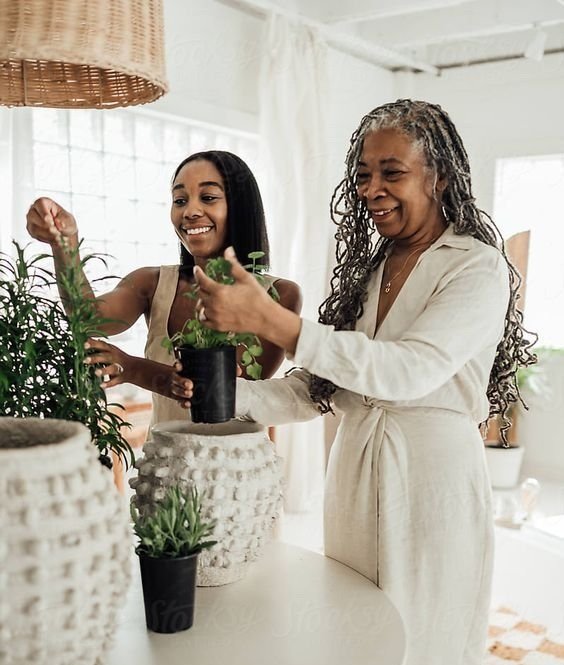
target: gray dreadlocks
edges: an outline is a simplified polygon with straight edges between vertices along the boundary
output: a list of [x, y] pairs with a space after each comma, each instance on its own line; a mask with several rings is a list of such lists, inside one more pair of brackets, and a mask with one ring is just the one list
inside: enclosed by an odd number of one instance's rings
[[[384, 128], [396, 129], [411, 138], [422, 151], [428, 166], [436, 176], [446, 177], [447, 185], [441, 201], [446, 219], [453, 227], [455, 233], [470, 235], [484, 243], [499, 248], [508, 265], [510, 285], [510, 298], [505, 320], [504, 335], [498, 346], [487, 389], [491, 417], [500, 413], [502, 441], [506, 444], [506, 432], [511, 423], [508, 414], [511, 405], [521, 398], [516, 379], [516, 369], [536, 363], [536, 357], [531, 350], [537, 337], [523, 328], [523, 315], [516, 307], [521, 277], [506, 255], [501, 234], [489, 215], [476, 207], [472, 192], [469, 160], [461, 139], [452, 121], [439, 105], [404, 99], [380, 106], [366, 115], [352, 136], [346, 159], [346, 175], [334, 191], [331, 202], [331, 218], [337, 226], [336, 266], [333, 271], [330, 294], [319, 308], [319, 322], [335, 326], [335, 330], [353, 330], [357, 321], [362, 315], [370, 276], [383, 260], [391, 239], [380, 237], [374, 242], [375, 228], [367, 209], [357, 192], [357, 168], [366, 134]], [[330, 398], [337, 388], [332, 382], [313, 375], [310, 380], [310, 395], [322, 414], [331, 411]]]

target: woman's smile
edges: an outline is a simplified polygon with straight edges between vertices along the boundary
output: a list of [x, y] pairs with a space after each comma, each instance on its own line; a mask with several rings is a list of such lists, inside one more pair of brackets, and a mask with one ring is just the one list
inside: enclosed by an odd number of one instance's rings
[[199, 227], [181, 227], [181, 229], [186, 235], [191, 236], [203, 235], [208, 233], [213, 230], [213, 226], [201, 226]]
[[399, 209], [399, 206], [395, 206], [395, 207], [377, 210], [371, 209], [370, 211], [372, 219], [376, 224], [386, 221], [391, 218], [394, 212]]

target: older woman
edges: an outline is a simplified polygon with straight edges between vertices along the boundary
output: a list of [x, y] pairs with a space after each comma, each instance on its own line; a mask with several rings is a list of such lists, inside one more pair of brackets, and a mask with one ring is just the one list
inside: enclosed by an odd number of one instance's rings
[[[250, 330], [284, 349], [303, 369], [281, 380], [238, 383], [238, 414], [265, 424], [304, 420], [337, 407], [343, 414], [327, 471], [325, 513], [325, 553], [367, 576], [388, 593], [405, 620], [409, 665], [481, 665], [484, 653], [492, 568], [493, 535], [490, 492], [479, 426], [492, 412], [506, 415], [509, 404], [518, 398], [514, 370], [533, 361], [516, 306], [517, 273], [508, 261], [490, 218], [476, 207], [472, 193], [469, 164], [463, 144], [450, 118], [440, 107], [424, 102], [402, 100], [377, 108], [364, 117], [351, 139], [346, 175], [334, 195], [333, 217], [337, 225], [337, 263], [329, 296], [320, 309], [320, 323], [310, 322], [270, 301], [238, 264], [231, 250], [225, 254], [233, 262], [234, 286], [219, 286], [195, 268], [201, 291], [201, 316], [211, 327], [223, 330]], [[191, 383], [177, 378], [174, 392], [189, 403]]]

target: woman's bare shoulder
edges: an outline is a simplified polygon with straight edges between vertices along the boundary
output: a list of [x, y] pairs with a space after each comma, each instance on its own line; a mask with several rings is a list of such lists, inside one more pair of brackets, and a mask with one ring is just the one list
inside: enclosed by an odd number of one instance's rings
[[118, 286], [120, 288], [127, 289], [134, 292], [140, 296], [151, 301], [157, 286], [159, 279], [160, 271], [160, 267], [151, 266], [149, 267], [142, 267], [134, 270], [126, 275], [120, 282]]
[[303, 301], [300, 287], [293, 281], [273, 276], [269, 276], [280, 297], [280, 304], [287, 309], [299, 314], [301, 310]]

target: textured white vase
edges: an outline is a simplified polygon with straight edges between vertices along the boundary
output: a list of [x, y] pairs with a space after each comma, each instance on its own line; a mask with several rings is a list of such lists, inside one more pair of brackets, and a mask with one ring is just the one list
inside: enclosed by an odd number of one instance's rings
[[162, 499], [168, 487], [177, 483], [186, 488], [190, 482], [195, 484], [202, 497], [202, 516], [205, 520], [216, 519], [217, 523], [212, 539], [219, 541], [216, 545], [200, 554], [197, 582], [199, 586], [214, 586], [233, 582], [243, 577], [249, 564], [257, 557], [270, 535], [281, 506], [282, 486], [280, 465], [272, 443], [261, 425], [233, 420], [226, 423], [210, 425], [179, 421], [162, 423], [152, 428], [149, 440], [143, 448], [144, 456], [136, 461], [138, 476], [129, 481], [137, 493], [133, 500], [141, 512], [149, 510], [154, 503]]
[[101, 465], [87, 428], [80, 424], [61, 420], [0, 418], [0, 664], [10, 665], [101, 665], [115, 628], [116, 611], [125, 596], [130, 576], [131, 533], [126, 508], [114, 485], [111, 472]]

